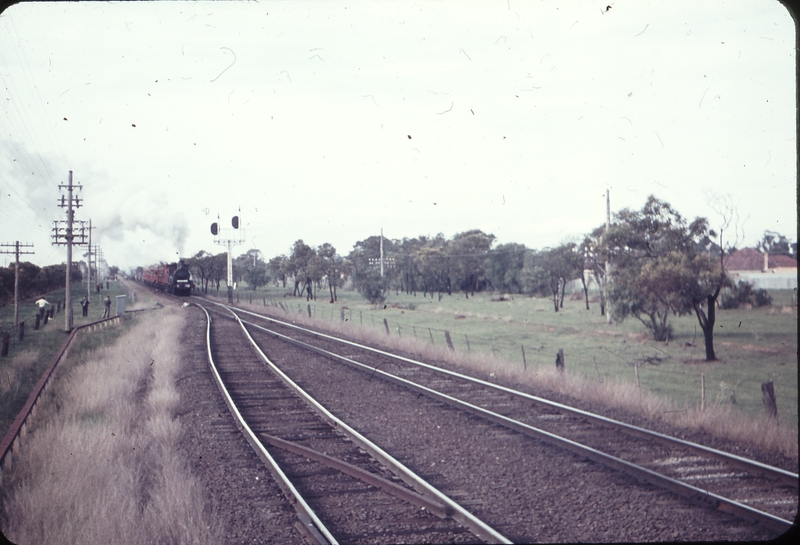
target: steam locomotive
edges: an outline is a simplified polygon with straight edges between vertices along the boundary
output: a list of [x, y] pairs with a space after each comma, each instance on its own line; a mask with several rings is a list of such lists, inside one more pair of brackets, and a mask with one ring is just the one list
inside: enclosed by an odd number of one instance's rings
[[194, 285], [189, 268], [182, 263], [166, 264], [162, 263], [150, 267], [143, 270], [141, 278], [144, 283], [176, 295], [191, 295]]

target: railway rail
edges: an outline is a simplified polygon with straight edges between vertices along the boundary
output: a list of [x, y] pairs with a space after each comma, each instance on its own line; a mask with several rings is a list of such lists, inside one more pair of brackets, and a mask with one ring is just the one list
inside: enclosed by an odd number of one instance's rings
[[254, 335], [269, 335], [368, 373], [371, 378], [381, 378], [519, 432], [555, 445], [675, 493], [703, 506], [715, 508], [758, 523], [778, 532], [788, 531], [797, 515], [798, 491], [798, 474], [739, 456], [607, 418], [473, 377], [322, 333], [277, 319], [237, 308], [238, 313], [251, 317], [243, 321]]
[[294, 505], [309, 540], [320, 543], [336, 543], [340, 540], [350, 543], [407, 542], [474, 542], [476, 538], [489, 542], [506, 543], [510, 541], [410, 471], [392, 457], [334, 416], [304, 392], [274, 365], [253, 341], [241, 322], [234, 314], [218, 313], [211, 317], [204, 305], [197, 304], [206, 312], [208, 355], [214, 376], [229, 408], [252, 447], [268, 467], [286, 495]]

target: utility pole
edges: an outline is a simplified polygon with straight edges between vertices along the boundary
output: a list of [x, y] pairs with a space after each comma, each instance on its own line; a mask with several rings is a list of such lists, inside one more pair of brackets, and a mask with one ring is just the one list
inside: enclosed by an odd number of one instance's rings
[[[74, 216], [73, 206], [78, 209], [81, 205], [81, 198], [72, 196], [74, 189], [82, 189], [82, 185], [74, 185], [72, 179], [72, 172], [70, 169], [69, 173], [68, 184], [59, 184], [59, 189], [67, 189], [67, 197], [61, 196], [59, 207], [67, 209], [67, 218], [66, 222], [60, 221], [54, 221], [54, 227], [53, 244], [58, 245], [65, 244], [67, 248], [66, 279], [65, 308], [65, 332], [71, 331], [73, 322], [71, 299], [71, 282], [72, 244], [85, 244], [85, 230], [83, 226], [80, 227], [80, 233], [76, 235], [73, 228]], [[63, 228], [58, 224], [66, 224]], [[62, 238], [64, 242], [60, 242]], [[77, 243], [74, 239], [78, 239]]]
[[0, 247], [5, 248], [9, 248], [14, 247], [14, 251], [0, 249], [0, 253], [7, 254], [14, 253], [15, 257], [15, 268], [14, 291], [14, 326], [15, 332], [18, 332], [19, 316], [18, 302], [19, 292], [19, 254], [33, 254], [33, 251], [20, 251], [20, 247], [25, 248], [32, 248], [33, 244], [28, 243], [22, 244], [18, 241], [13, 244], [0, 244]]
[[[606, 197], [606, 226], [605, 233], [607, 234], [610, 229], [610, 220], [611, 216], [610, 209], [610, 190], [607, 188]], [[604, 285], [608, 286], [610, 279], [610, 264], [607, 258], [605, 264], [605, 270]], [[606, 312], [607, 324], [612, 324], [612, 319], [609, 301], [606, 293]]]
[[[240, 219], [238, 215], [233, 217], [231, 222], [233, 229], [220, 229], [218, 222], [212, 223], [211, 228], [211, 233], [215, 236], [214, 243], [226, 247], [227, 253], [227, 300], [229, 304], [233, 304], [232, 289], [232, 252], [233, 246], [244, 243], [245, 235], [244, 230], [239, 231]], [[237, 232], [242, 233], [237, 236]]]
[[87, 266], [87, 299], [91, 300], [92, 275], [91, 271], [92, 259], [91, 261], [92, 251], [91, 234], [93, 229], [90, 218], [89, 222], [88, 233], [88, 243]]

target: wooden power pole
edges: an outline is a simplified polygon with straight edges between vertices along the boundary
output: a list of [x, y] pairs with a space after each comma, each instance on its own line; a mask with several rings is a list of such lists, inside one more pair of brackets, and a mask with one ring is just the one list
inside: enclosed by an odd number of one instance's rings
[[[15, 256], [15, 268], [14, 291], [14, 328], [16, 333], [18, 331], [19, 319], [19, 266], [19, 256], [22, 254], [33, 254], [33, 251], [21, 251], [20, 248], [32, 248], [33, 244], [26, 243], [22, 244], [18, 241], [13, 244], [0, 244], [0, 253], [9, 254], [13, 253]], [[4, 249], [14, 247], [13, 251]]]

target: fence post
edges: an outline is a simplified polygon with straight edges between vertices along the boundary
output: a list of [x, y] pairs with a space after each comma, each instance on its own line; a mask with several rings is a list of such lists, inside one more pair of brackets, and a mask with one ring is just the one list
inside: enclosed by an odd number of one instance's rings
[[430, 328], [428, 328], [431, 341], [434, 346], [435, 344], [434, 339], [432, 335], [432, 332]]
[[701, 373], [701, 412], [704, 412], [705, 408], [705, 384], [704, 375], [705, 374]]
[[311, 318], [312, 316], [311, 305], [309, 304], [307, 305], [307, 309], [308, 317]]
[[341, 308], [340, 311], [340, 321], [344, 322], [345, 320], [345, 315], [344, 308]]
[[564, 357], [564, 353], [562, 348], [559, 348], [557, 353], [556, 362], [556, 366], [557, 370], [559, 373], [563, 373], [565, 365]]
[[467, 334], [465, 334], [465, 340], [467, 345], [468, 351], [469, 352], [471, 352], [471, 349]]
[[36, 331], [38, 330], [40, 326], [40, 322], [41, 318], [40, 319], [40, 314], [37, 313], [35, 316], [34, 331]]
[[594, 366], [597, 376], [599, 382], [602, 382], [602, 380], [597, 366], [596, 359], [593, 355], [593, 358]]
[[525, 354], [524, 345], [521, 345], [522, 356], [523, 362], [524, 370], [527, 370], [527, 366]]
[[444, 333], [445, 337], [446, 343], [448, 347], [451, 351], [454, 351], [454, 346], [453, 346], [451, 338], [450, 333], [447, 329]]
[[8, 355], [9, 348], [10, 336], [7, 331], [2, 333], [2, 344], [0, 347], [0, 356], [5, 357]]
[[766, 414], [768, 418], [773, 419], [777, 421], [778, 414], [773, 382], [772, 381], [762, 382], [761, 386], [763, 403], [765, 408]]
[[637, 389], [640, 391], [641, 390], [640, 383], [638, 368], [638, 363], [634, 363], [635, 373], [637, 385]]
[[390, 332], [387, 320], [388, 319], [384, 318], [383, 321], [386, 331], [387, 335], [390, 335]]
[[24, 335], [25, 323], [24, 321], [20, 321], [18, 325], [18, 340], [21, 341], [24, 339]]

